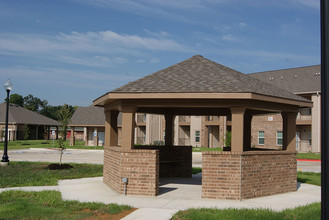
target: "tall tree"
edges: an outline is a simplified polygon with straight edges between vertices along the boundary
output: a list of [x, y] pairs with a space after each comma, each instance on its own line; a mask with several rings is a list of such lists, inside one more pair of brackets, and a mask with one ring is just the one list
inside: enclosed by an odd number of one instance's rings
[[48, 103], [46, 100], [42, 100], [38, 98], [33, 96], [34, 95], [29, 94], [29, 95], [24, 97], [24, 108], [28, 109], [32, 111], [38, 112], [49, 104]]
[[[22, 108], [24, 104], [24, 100], [23, 96], [22, 96], [18, 94], [11, 94], [9, 98], [9, 103], [15, 104], [21, 106]], [[6, 99], [7, 99], [6, 97], [5, 101], [6, 103]]]

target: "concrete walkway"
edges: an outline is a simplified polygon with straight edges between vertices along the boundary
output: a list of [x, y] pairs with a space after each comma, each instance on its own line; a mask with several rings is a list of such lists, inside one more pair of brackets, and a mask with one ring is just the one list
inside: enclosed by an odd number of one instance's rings
[[215, 200], [201, 199], [201, 173], [194, 175], [192, 179], [178, 178], [160, 178], [160, 195], [156, 197], [134, 196], [127, 196], [119, 195], [110, 189], [107, 185], [102, 182], [102, 177], [77, 179], [71, 180], [60, 180], [57, 186], [27, 187], [20, 187], [0, 189], [0, 192], [7, 190], [22, 190], [29, 191], [56, 190], [60, 191], [64, 200], [77, 200], [81, 202], [100, 202], [108, 204], [113, 203], [129, 205], [139, 209], [122, 219], [129, 220], [150, 219], [165, 220], [170, 219], [176, 211], [191, 208], [217, 208], [221, 209], [226, 208], [266, 208], [278, 211], [289, 208], [295, 208], [295, 207], [321, 201], [321, 187], [307, 184], [298, 184], [298, 191], [276, 195], [239, 201], [225, 200]]
[[217, 208], [221, 209], [226, 208], [266, 208], [278, 211], [299, 206], [321, 201], [321, 187], [307, 184], [298, 184], [298, 190], [294, 192], [264, 197], [239, 201], [223, 200], [211, 200], [201, 199], [201, 174], [196, 174], [191, 179], [171, 178], [160, 179], [160, 195], [156, 197], [134, 196], [126, 196], [118, 195], [102, 182], [102, 178], [88, 178], [76, 180], [65, 180], [59, 181], [59, 189], [62, 194], [63, 199], [68, 200], [78, 200], [84, 202], [90, 202], [95, 201], [105, 203], [113, 203], [129, 205], [139, 209], [124, 218], [125, 220], [140, 219], [153, 219], [162, 220], [170, 219], [173, 214], [179, 210], [191, 208]]

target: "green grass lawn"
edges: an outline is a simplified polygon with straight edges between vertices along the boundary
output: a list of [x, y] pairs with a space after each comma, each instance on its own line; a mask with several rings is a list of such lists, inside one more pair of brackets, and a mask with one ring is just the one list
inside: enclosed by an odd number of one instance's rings
[[[8, 148], [9, 150], [13, 149], [17, 149], [36, 148], [58, 148], [59, 146], [57, 140], [47, 140], [29, 140], [27, 141], [21, 140], [17, 141], [9, 141], [8, 144]], [[64, 144], [65, 148], [72, 149], [99, 149], [97, 150], [104, 149], [104, 147], [102, 146], [96, 146], [98, 147], [92, 146], [85, 146], [85, 142], [83, 141], [77, 141], [75, 142], [75, 146], [71, 146], [69, 145], [69, 141], [67, 140]], [[3, 150], [4, 143], [2, 141], [0, 144], [0, 149]]]
[[297, 181], [299, 182], [311, 184], [321, 186], [321, 173], [307, 172], [297, 172]]
[[192, 147], [192, 151], [195, 152], [210, 151], [223, 151], [223, 149], [221, 148], [213, 148], [199, 147]]
[[[107, 214], [113, 215], [127, 210], [131, 210], [133, 208], [125, 205], [94, 203], [82, 203], [75, 201], [62, 201], [60, 192], [54, 191], [31, 192], [15, 191], [7, 191], [0, 194], [0, 219], [65, 219], [83, 219], [92, 216], [96, 216]], [[106, 219], [111, 219], [111, 216], [106, 216]]]
[[192, 167], [192, 174], [196, 174], [202, 172], [202, 168], [196, 167]]
[[103, 165], [83, 164], [76, 164], [70, 163], [74, 168], [67, 170], [49, 170], [47, 166], [51, 163], [39, 162], [10, 162], [10, 165], [4, 167], [0, 166], [0, 188], [8, 187], [29, 186], [38, 186], [57, 185], [57, 181], [61, 179], [71, 179], [89, 177], [95, 177], [103, 175]]
[[291, 219], [308, 220], [313, 219], [311, 220], [321, 219], [321, 203], [314, 203], [309, 205], [298, 207], [294, 209], [287, 209], [281, 212], [277, 212], [265, 209], [204, 209], [191, 209], [180, 211], [173, 216], [171, 220], [216, 220], [220, 219], [231, 220], [264, 220]]
[[298, 153], [297, 156], [298, 159], [312, 159], [321, 160], [321, 154], [317, 153]]

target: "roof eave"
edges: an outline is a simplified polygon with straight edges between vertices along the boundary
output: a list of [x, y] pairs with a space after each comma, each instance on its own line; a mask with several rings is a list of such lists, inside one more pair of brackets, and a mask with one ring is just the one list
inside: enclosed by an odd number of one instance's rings
[[303, 101], [299, 100], [283, 98], [257, 94], [253, 93], [109, 93], [93, 101], [94, 106], [103, 106], [107, 103], [113, 102], [119, 100], [132, 99], [130, 100], [139, 99], [242, 99], [251, 100], [251, 99], [255, 100], [280, 103], [299, 106], [302, 107], [312, 107], [313, 105], [311, 101], [307, 100]]

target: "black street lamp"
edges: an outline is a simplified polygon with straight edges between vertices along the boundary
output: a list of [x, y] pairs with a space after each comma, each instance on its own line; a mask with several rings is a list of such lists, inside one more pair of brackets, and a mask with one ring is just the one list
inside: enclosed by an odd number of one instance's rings
[[4, 85], [5, 89], [7, 93], [6, 106], [6, 116], [5, 133], [4, 151], [4, 153], [1, 161], [3, 165], [4, 164], [8, 165], [9, 161], [9, 158], [7, 154], [7, 150], [8, 136], [8, 124], [9, 106], [9, 94], [12, 89], [12, 84], [9, 79], [8, 79], [6, 83]]

